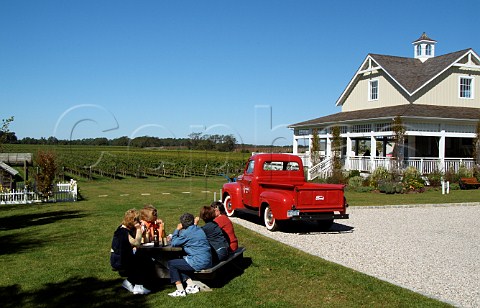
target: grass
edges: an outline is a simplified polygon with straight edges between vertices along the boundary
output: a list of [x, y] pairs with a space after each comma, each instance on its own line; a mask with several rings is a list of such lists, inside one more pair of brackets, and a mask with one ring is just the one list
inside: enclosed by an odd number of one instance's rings
[[[188, 212], [197, 214], [201, 206], [213, 201], [213, 192], [218, 191], [225, 180], [221, 178], [195, 179], [169, 179], [149, 178], [116, 180], [80, 181], [80, 192], [84, 200], [73, 203], [58, 203], [35, 205], [0, 205], [0, 300], [2, 307], [124, 307], [133, 305], [137, 307], [208, 307], [220, 305], [227, 307], [346, 307], [449, 307], [449, 305], [310, 255], [277, 242], [237, 225], [236, 232], [242, 246], [246, 247], [243, 274], [232, 273], [226, 283], [212, 292], [205, 292], [180, 299], [166, 296], [175, 289], [170, 283], [158, 284], [154, 293], [147, 296], [133, 296], [121, 287], [121, 279], [116, 272], [112, 272], [109, 263], [109, 250], [113, 232], [119, 224], [125, 210], [133, 207], [139, 208], [148, 203], [155, 205], [159, 211], [159, 216], [166, 221], [167, 230], [173, 230], [181, 213]], [[353, 194], [349, 196], [350, 202], [356, 204], [359, 197]], [[388, 202], [375, 194], [375, 203]]]

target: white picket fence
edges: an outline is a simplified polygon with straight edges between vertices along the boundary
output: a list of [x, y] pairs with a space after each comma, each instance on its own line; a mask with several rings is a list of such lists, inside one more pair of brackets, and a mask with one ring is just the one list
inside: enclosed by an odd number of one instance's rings
[[[0, 205], [9, 204], [24, 204], [39, 203], [43, 201], [41, 197], [37, 192], [31, 191], [26, 189], [22, 190], [14, 190], [7, 192], [0, 192]], [[76, 181], [72, 180], [71, 182], [67, 183], [60, 183], [56, 184], [53, 192], [53, 196], [48, 199], [48, 201], [59, 202], [72, 202], [77, 201], [78, 195], [78, 189]]]

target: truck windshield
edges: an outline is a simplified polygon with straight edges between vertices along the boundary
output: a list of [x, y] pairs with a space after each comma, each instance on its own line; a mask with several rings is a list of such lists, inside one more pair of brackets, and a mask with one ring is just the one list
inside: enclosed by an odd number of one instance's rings
[[263, 164], [263, 170], [283, 171], [298, 171], [299, 169], [299, 164], [296, 162], [275, 161], [274, 161], [268, 161]]

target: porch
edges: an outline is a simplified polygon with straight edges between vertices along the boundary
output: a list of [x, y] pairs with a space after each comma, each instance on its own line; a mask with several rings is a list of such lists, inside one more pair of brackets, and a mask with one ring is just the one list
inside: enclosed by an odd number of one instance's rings
[[[426, 175], [438, 171], [445, 173], [448, 172], [457, 173], [461, 167], [472, 169], [476, 166], [473, 158], [447, 158], [441, 159], [437, 157], [410, 157], [404, 159], [399, 169], [405, 169], [411, 166], [416, 168], [422, 175]], [[383, 167], [388, 170], [392, 170], [395, 166], [396, 162], [394, 158], [388, 157], [376, 157], [352, 156], [342, 158], [342, 167], [344, 171], [357, 170], [363, 173], [372, 173], [377, 167]], [[318, 177], [325, 178], [331, 174], [332, 168], [332, 158], [325, 156], [321, 157], [321, 162], [314, 166], [309, 165], [311, 160], [308, 152], [304, 154], [296, 154], [301, 157], [304, 164], [308, 169], [307, 176], [308, 180], [312, 180]]]

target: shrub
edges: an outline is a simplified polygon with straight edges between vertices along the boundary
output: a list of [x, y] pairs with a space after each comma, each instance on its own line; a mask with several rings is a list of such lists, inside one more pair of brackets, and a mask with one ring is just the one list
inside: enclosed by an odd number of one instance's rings
[[370, 177], [370, 185], [376, 188], [379, 188], [379, 184], [383, 182], [387, 182], [392, 180], [392, 174], [385, 168], [381, 166], [377, 168], [376, 168]]
[[360, 176], [354, 176], [350, 178], [349, 177], [348, 183], [349, 187], [353, 188], [357, 188], [363, 186], [363, 181], [364, 181], [362, 177]]
[[341, 170], [334, 170], [331, 176], [326, 179], [326, 182], [330, 184], [344, 184], [345, 182], [345, 178]]
[[38, 152], [35, 158], [35, 162], [39, 168], [39, 173], [36, 174], [35, 178], [37, 190], [45, 199], [53, 195], [53, 186], [56, 174], [57, 169], [56, 156], [54, 152], [48, 151], [38, 151]]
[[480, 181], [480, 170], [479, 165], [475, 165], [473, 169], [473, 177], [474, 177], [478, 180], [476, 181]]
[[444, 176], [442, 172], [438, 170], [436, 170], [426, 176], [429, 182], [430, 186], [434, 187], [438, 187], [441, 186], [441, 181], [443, 176]]
[[459, 168], [458, 175], [459, 178], [468, 177], [473, 177], [473, 171], [469, 169], [462, 164]]
[[348, 176], [350, 178], [356, 177], [358, 176], [359, 178], [360, 174], [360, 171], [358, 170], [350, 170]]
[[420, 172], [414, 167], [410, 166], [404, 171], [403, 176], [402, 183], [403, 183], [406, 190], [414, 191], [418, 191], [423, 189], [425, 185], [425, 183], [421, 176]]
[[450, 182], [449, 186], [450, 190], [460, 190], [460, 186], [459, 183], [454, 183]]
[[460, 179], [460, 176], [456, 173], [452, 171], [447, 171], [444, 176], [444, 180], [447, 181], [449, 181], [451, 183], [458, 183]]

